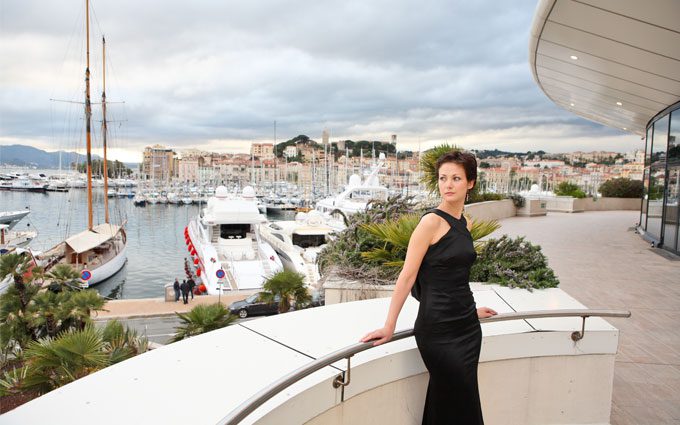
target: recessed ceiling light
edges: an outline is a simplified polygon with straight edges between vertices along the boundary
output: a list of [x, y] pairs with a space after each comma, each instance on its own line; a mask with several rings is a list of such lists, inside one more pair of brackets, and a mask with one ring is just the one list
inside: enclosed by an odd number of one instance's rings
[[622, 106], [622, 103], [619, 101], [618, 101], [615, 103], [619, 106]]
[[624, 127], [623, 130], [626, 131], [627, 131], [627, 128]]
[[570, 103], [571, 108], [572, 107], [576, 105], [574, 103]]
[[578, 60], [578, 57], [574, 55], [572, 55], [569, 57], [573, 60]]

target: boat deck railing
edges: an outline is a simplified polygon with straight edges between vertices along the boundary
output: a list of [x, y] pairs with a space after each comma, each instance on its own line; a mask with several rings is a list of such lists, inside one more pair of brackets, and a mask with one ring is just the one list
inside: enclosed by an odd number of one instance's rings
[[[245, 401], [217, 423], [221, 425], [235, 425], [239, 423], [259, 407], [289, 386], [309, 375], [342, 359], [346, 359], [348, 366], [346, 371], [336, 376], [332, 383], [334, 388], [344, 387], [350, 384], [350, 357], [374, 347], [372, 342], [360, 342], [345, 347], [317, 359], [280, 378]], [[588, 317], [610, 317], [627, 318], [631, 316], [630, 311], [616, 310], [564, 309], [566, 310], [543, 310], [527, 312], [516, 312], [499, 314], [488, 318], [480, 319], [481, 324], [515, 320], [525, 320], [546, 318], [577, 317], [583, 318], [581, 329], [572, 332], [571, 339], [576, 342], [582, 339], [585, 333], [585, 322]], [[412, 328], [395, 333], [389, 343], [414, 336], [414, 332]]]

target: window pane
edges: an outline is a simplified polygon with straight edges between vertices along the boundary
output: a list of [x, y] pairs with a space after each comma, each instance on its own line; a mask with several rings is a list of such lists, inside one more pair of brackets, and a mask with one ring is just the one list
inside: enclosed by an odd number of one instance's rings
[[643, 176], [643, 183], [644, 189], [641, 210], [641, 218], [640, 225], [646, 232], [647, 228], [647, 213], [649, 198], [648, 200], [649, 186], [649, 175], [650, 171], [648, 167], [644, 169]]
[[668, 143], [667, 161], [668, 167], [668, 179], [667, 196], [665, 208], [664, 239], [664, 244], [666, 247], [677, 251], [679, 249], [678, 242], [678, 204], [680, 192], [680, 110], [675, 110], [671, 116], [671, 122]]
[[665, 186], [666, 158], [668, 135], [669, 116], [667, 115], [654, 123], [654, 131], [652, 145], [649, 192], [648, 196], [649, 200], [647, 212], [648, 216], [647, 223], [647, 231], [655, 240], [661, 240], [661, 221], [663, 210], [663, 206]]

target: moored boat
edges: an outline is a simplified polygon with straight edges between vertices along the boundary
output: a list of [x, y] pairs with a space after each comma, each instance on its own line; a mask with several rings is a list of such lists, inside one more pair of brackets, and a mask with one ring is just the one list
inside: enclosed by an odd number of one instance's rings
[[[242, 197], [230, 196], [226, 187], [220, 186], [215, 191], [215, 195], [208, 200], [207, 205], [200, 214], [191, 220], [185, 230], [185, 237], [197, 274], [205, 285], [209, 294], [217, 294], [221, 291], [236, 291], [246, 289], [261, 289], [266, 277], [284, 269], [280, 259], [272, 246], [260, 238], [258, 225], [265, 222], [266, 218], [258, 211], [254, 191], [251, 187], [244, 188]], [[224, 275], [221, 279], [217, 275]]]

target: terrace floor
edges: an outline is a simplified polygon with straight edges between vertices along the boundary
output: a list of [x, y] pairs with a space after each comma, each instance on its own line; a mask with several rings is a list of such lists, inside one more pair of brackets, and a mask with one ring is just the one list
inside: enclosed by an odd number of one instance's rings
[[502, 227], [492, 235], [526, 236], [529, 241], [540, 245], [560, 280], [560, 288], [589, 308], [622, 309], [631, 311], [632, 317], [628, 319], [606, 319], [620, 330], [620, 344], [615, 369], [611, 421], [611, 425], [653, 425], [680, 424], [680, 258], [664, 251], [652, 247], [632, 230], [639, 217], [639, 211], [608, 211], [569, 214], [563, 213], [551, 213], [542, 217], [513, 217], [501, 220]]

